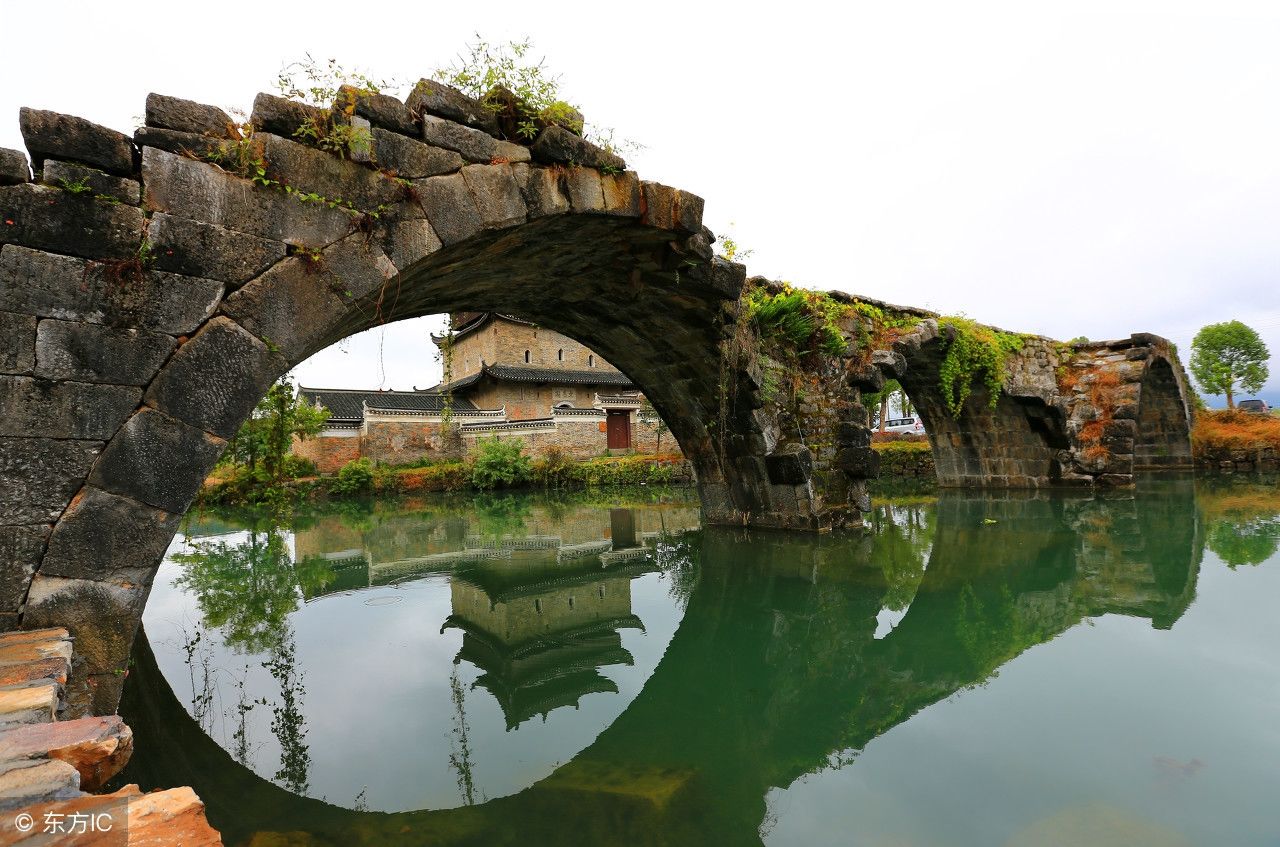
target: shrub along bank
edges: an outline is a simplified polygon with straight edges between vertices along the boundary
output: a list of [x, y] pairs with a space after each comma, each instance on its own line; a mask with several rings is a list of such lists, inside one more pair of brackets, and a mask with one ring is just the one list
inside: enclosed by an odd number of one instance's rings
[[917, 477], [934, 479], [936, 475], [931, 449], [927, 440], [916, 438], [900, 438], [896, 439], [873, 439], [872, 447], [880, 458], [880, 477]]
[[303, 499], [360, 497], [372, 494], [411, 494], [431, 492], [453, 492], [519, 488], [574, 489], [630, 485], [676, 485], [692, 483], [692, 472], [681, 456], [673, 454], [609, 456], [577, 461], [555, 447], [536, 457], [526, 456], [519, 441], [484, 438], [465, 460], [423, 461], [397, 466], [375, 464], [365, 457], [352, 461], [331, 477], [316, 476], [314, 465], [303, 461], [291, 463], [292, 477], [273, 485], [251, 474], [217, 475], [207, 479], [201, 500], [206, 504], [235, 505], [283, 503]]
[[1236, 411], [1203, 411], [1198, 412], [1192, 434], [1192, 454], [1197, 467], [1208, 470], [1235, 471], [1280, 471], [1280, 417]]

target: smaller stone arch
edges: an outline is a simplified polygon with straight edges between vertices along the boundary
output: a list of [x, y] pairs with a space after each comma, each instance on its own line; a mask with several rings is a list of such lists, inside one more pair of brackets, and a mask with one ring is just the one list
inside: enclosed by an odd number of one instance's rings
[[1194, 409], [1188, 401], [1190, 396], [1185, 375], [1177, 362], [1164, 353], [1154, 353], [1149, 359], [1139, 386], [1139, 399], [1136, 415], [1136, 430], [1134, 452], [1134, 470], [1163, 469], [1187, 469], [1193, 466], [1190, 439], [1190, 432], [1194, 418]]
[[959, 415], [950, 414], [940, 389], [939, 372], [951, 335], [933, 316], [893, 343], [893, 351], [879, 351], [872, 359], [885, 375], [898, 379], [920, 414], [932, 446], [939, 483], [949, 487], [1033, 488], [1062, 485], [1123, 487], [1134, 484], [1135, 472], [1191, 468], [1190, 430], [1193, 419], [1190, 388], [1172, 342], [1145, 332], [1121, 340], [1067, 344], [1036, 336], [1024, 336], [1021, 350], [1008, 356], [1003, 384], [994, 402], [986, 386], [976, 381]]

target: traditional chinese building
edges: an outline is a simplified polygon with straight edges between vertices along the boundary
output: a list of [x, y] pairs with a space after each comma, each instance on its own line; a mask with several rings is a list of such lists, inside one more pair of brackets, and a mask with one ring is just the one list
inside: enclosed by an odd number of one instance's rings
[[568, 337], [513, 316], [490, 313], [458, 313], [450, 316], [450, 332], [431, 338], [440, 350], [447, 380], [427, 389], [407, 391], [369, 391], [302, 387], [299, 392], [311, 402], [329, 409], [331, 416], [319, 436], [296, 444], [293, 451], [314, 461], [321, 472], [333, 472], [357, 457], [395, 464], [425, 458], [456, 458], [465, 455], [481, 437], [519, 438], [535, 456], [553, 446], [579, 459], [626, 451], [679, 453], [679, 448], [628, 377], [593, 351]]

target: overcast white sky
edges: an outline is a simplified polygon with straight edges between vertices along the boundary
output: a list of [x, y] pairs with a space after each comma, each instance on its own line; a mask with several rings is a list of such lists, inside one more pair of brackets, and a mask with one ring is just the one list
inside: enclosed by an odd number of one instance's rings
[[[529, 36], [590, 120], [648, 145], [628, 160], [643, 176], [704, 195], [707, 225], [753, 248], [749, 271], [817, 288], [836, 288], [1062, 338], [1110, 338], [1148, 330], [1172, 337], [1185, 353], [1197, 327], [1236, 317], [1260, 329], [1273, 352], [1280, 353], [1280, 8], [1275, 2], [872, 3], [700, 4], [691, 3], [273, 4], [219, 2], [146, 7], [48, 2], [4, 41], [6, 83], [0, 90], [0, 146], [22, 148], [16, 112], [22, 104], [71, 113], [129, 132], [138, 123], [149, 90], [245, 110], [285, 63], [308, 52], [380, 75], [415, 80], [450, 60], [478, 31], [491, 41]], [[433, 384], [440, 373], [422, 320], [368, 332], [299, 366], [298, 377], [307, 385], [404, 388]], [[6, 20], [18, 26], [17, 4], [8, 2]], [[1269, 392], [1280, 396], [1280, 359]]]

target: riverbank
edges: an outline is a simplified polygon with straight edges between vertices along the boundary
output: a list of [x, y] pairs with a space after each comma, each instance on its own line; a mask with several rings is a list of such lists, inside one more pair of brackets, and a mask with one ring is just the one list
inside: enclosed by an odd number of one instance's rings
[[1233, 411], [1202, 411], [1197, 414], [1196, 422], [1192, 432], [1192, 454], [1198, 470], [1219, 472], [1272, 472], [1280, 470], [1280, 417]]
[[896, 478], [932, 480], [936, 479], [936, 471], [929, 441], [922, 438], [904, 438], [888, 440], [874, 440], [872, 446], [880, 460], [880, 479]]
[[356, 499], [374, 495], [410, 495], [424, 493], [478, 492], [497, 490], [580, 490], [600, 487], [688, 485], [694, 483], [690, 464], [677, 454], [606, 456], [577, 462], [559, 453], [532, 459], [521, 456], [495, 463], [477, 455], [466, 460], [423, 462], [400, 466], [376, 465], [364, 459], [351, 462], [334, 475], [301, 474], [272, 485], [241, 469], [222, 468], [207, 480], [199, 498], [202, 504], [235, 506], [279, 502], [312, 502], [333, 499]]
[[[1233, 411], [1200, 411], [1192, 431], [1192, 454], [1196, 470], [1208, 473], [1272, 473], [1280, 470], [1280, 417]], [[926, 439], [876, 433], [872, 446], [880, 458], [880, 480], [898, 478], [932, 479], [936, 473], [930, 445]]]

